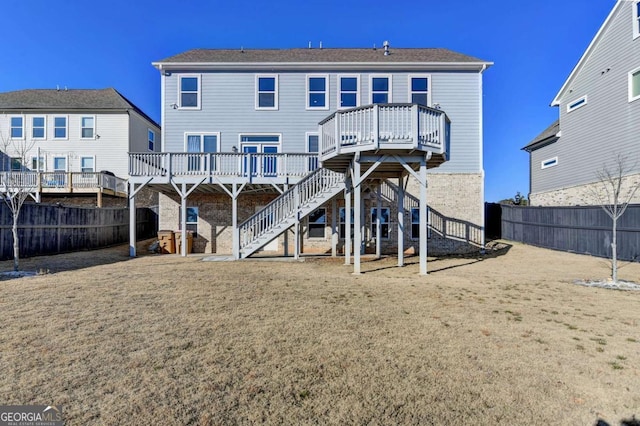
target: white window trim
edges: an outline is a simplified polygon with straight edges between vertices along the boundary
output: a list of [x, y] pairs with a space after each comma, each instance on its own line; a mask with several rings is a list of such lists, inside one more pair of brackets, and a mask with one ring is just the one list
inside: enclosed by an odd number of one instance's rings
[[[343, 109], [356, 108], [360, 106], [360, 74], [338, 74], [337, 77], [337, 109]], [[341, 78], [356, 78], [356, 106], [349, 106], [345, 107], [341, 106], [341, 93], [342, 95], [341, 86]], [[353, 93], [349, 91], [345, 93]]]
[[[305, 104], [306, 110], [329, 110], [329, 102], [330, 104], [329, 95], [330, 91], [329, 74], [306, 74], [306, 95]], [[311, 78], [324, 78], [325, 82], [325, 89], [324, 93], [325, 101], [325, 107], [315, 107], [309, 105], [309, 99], [310, 93], [309, 82]], [[316, 93], [321, 93], [319, 92], [313, 92]]]
[[[24, 115], [11, 115], [9, 119], [9, 139], [16, 140], [26, 140], [26, 128], [25, 124], [26, 120]], [[21, 118], [22, 120], [21, 129], [22, 137], [16, 138], [15, 139], [12, 135], [13, 126], [11, 122], [13, 118]]]
[[[98, 138], [97, 133], [97, 120], [95, 115], [81, 115], [80, 117], [79, 124], [79, 128], [80, 134], [79, 132], [80, 139], [85, 140], [94, 140]], [[88, 138], [82, 136], [83, 124], [82, 122], [84, 118], [93, 118], [93, 136]]]
[[[156, 133], [153, 129], [149, 128], [148, 127], [147, 139], [148, 139], [147, 143], [147, 147], [150, 152], [155, 152], [156, 142], [156, 137], [157, 137]], [[149, 141], [150, 143], [149, 133], [152, 133], [153, 135], [153, 149], [149, 149]]]
[[[587, 95], [585, 95], [572, 101], [567, 104], [567, 112], [571, 112], [583, 107], [588, 104], [588, 100]], [[583, 102], [576, 106], [574, 105], [579, 102], [582, 101], [584, 101]]]
[[[93, 162], [93, 172], [94, 174], [97, 170], [96, 159], [95, 155], [81, 155], [79, 159], [80, 160], [79, 164], [80, 172], [83, 172], [82, 167], [83, 169], [83, 165], [82, 163], [83, 159], [87, 158], [91, 158]], [[84, 173], [88, 173], [90, 172], [86, 172]]]
[[188, 136], [200, 136], [201, 140], [200, 153], [204, 148], [204, 136], [217, 136], [217, 151], [215, 152], [220, 152], [221, 143], [220, 138], [220, 132], [216, 132], [204, 131], [200, 132], [196, 131], [189, 131], [184, 133], [184, 151], [186, 154], [188, 147]]
[[[313, 153], [309, 150], [309, 137], [312, 136], [318, 136], [318, 150], [317, 154], [320, 155], [322, 149], [321, 144], [321, 140], [319, 132], [306, 132], [305, 135], [305, 146], [306, 144], [305, 151], [309, 154]], [[320, 168], [320, 161], [318, 157], [318, 161], [317, 168]], [[308, 171], [311, 171], [309, 165], [308, 163], [307, 166]]]
[[[202, 90], [202, 83], [201, 74], [180, 74], [176, 77], [178, 78], [177, 91], [177, 100], [176, 104], [178, 110], [201, 110]], [[197, 106], [182, 106], [182, 92], [181, 85], [182, 78], [196, 78], [198, 86], [197, 95]], [[191, 91], [187, 93], [192, 93]]]
[[[427, 106], [432, 106], [431, 90], [431, 86], [432, 82], [431, 78], [431, 74], [409, 74], [407, 82], [408, 82], [408, 103], [412, 103], [412, 96], [413, 92], [411, 82], [412, 84], [412, 78], [427, 78]], [[421, 92], [415, 92], [418, 93], [423, 93]]]
[[[39, 171], [42, 172], [46, 171], [46, 161], [45, 157], [41, 155], [38, 161], [38, 157], [37, 155], [33, 155], [32, 157], [31, 155], [31, 170]], [[34, 160], [38, 163], [36, 169], [33, 168], [33, 164]], [[42, 165], [42, 167], [39, 166]]]
[[633, 94], [633, 75], [639, 73], [640, 73], [640, 67], [633, 70], [628, 73], [628, 101], [631, 102], [640, 99], [640, 95], [634, 97]]
[[[47, 116], [45, 115], [33, 115], [35, 116], [31, 116], [31, 138], [34, 140], [43, 140], [47, 139]], [[36, 128], [33, 123], [33, 122], [35, 118], [43, 118], [44, 122], [43, 126], [44, 134], [43, 132], [43, 137], [35, 137], [33, 133], [35, 128]]]
[[[68, 172], [69, 170], [69, 160], [68, 156], [64, 155], [57, 155], [52, 157], [52, 168], [53, 172]], [[64, 158], [65, 160], [65, 168], [66, 169], [62, 170], [55, 169], [55, 159], [57, 159], [58, 158]]]
[[[279, 110], [279, 74], [255, 74], [255, 110]], [[274, 78], [274, 107], [259, 107], [259, 95], [260, 94], [259, 87], [259, 78]]]
[[[558, 158], [556, 155], [555, 157], [549, 158], [541, 161], [541, 169], [544, 169], [556, 166], [558, 165]], [[546, 164], [545, 166], [545, 163], [549, 163], [550, 162], [554, 162], [551, 164]]]
[[[340, 241], [341, 240], [345, 240], [346, 232], [346, 215], [350, 213], [351, 212], [348, 212], [346, 207], [342, 206], [344, 207], [339, 207], [337, 210], [338, 215], [337, 219], [338, 227], [338, 234], [340, 234], [341, 225], [345, 225], [345, 235], [342, 236], [338, 235]], [[340, 221], [340, 210], [344, 210], [344, 215], [345, 221]], [[352, 219], [350, 224], [353, 229], [354, 227], [354, 220], [353, 221]], [[355, 220], [355, 214], [353, 206], [349, 211], [354, 212], [354, 218]], [[352, 240], [354, 235], [354, 234], [352, 231], [351, 236]]]
[[640, 2], [640, 0], [636, 0], [632, 2], [632, 14], [633, 38], [634, 40], [640, 37], [640, 16], [638, 16], [638, 5]]
[[391, 74], [369, 74], [369, 104], [373, 104], [373, 78], [388, 78], [388, 98], [387, 103], [392, 103], [393, 101], [392, 92], [393, 82]]
[[310, 220], [310, 215], [311, 214], [307, 215], [307, 236], [309, 240], [319, 241], [324, 240], [326, 240], [327, 217], [327, 208], [325, 207], [318, 207], [318, 208], [314, 210], [324, 210], [324, 214], [325, 222], [321, 225], [323, 225], [323, 236], [321, 237], [314, 237], [310, 236], [310, 225], [318, 225], [318, 223], [311, 223]]
[[[388, 229], [387, 237], [381, 237], [381, 241], [385, 241], [390, 240], [391, 236], [391, 209], [388, 207], [380, 207], [380, 211], [387, 210], [389, 214], [386, 216], [390, 219], [386, 224]], [[374, 211], [377, 211], [377, 207], [371, 207], [370, 211], [371, 233], [372, 239], [374, 234], [374, 230], [377, 226], [373, 218]], [[385, 223], [381, 221], [381, 228]]]
[[[68, 140], [69, 138], [69, 119], [68, 115], [57, 115], [53, 117], [53, 136], [52, 134], [53, 139], [58, 140]], [[56, 128], [62, 128], [60, 127], [56, 127], [55, 124], [55, 119], [58, 118], [65, 118], [65, 137], [63, 138], [57, 137], [55, 136], [55, 132]]]
[[[243, 145], [278, 145], [279, 147], [278, 153], [280, 153], [282, 148], [283, 140], [282, 133], [258, 132], [244, 132], [238, 134], [238, 141], [239, 151], [241, 154]], [[242, 139], [243, 136], [277, 136], [279, 140], [278, 142], [266, 142], [268, 141], [262, 142], [243, 142]]]

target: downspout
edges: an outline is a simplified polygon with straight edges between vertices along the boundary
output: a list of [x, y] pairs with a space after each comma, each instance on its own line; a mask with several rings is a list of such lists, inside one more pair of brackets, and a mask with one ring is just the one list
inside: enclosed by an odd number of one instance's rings
[[481, 176], [482, 181], [480, 194], [481, 198], [480, 212], [482, 229], [481, 236], [481, 250], [484, 254], [485, 248], [485, 198], [485, 182], [484, 161], [483, 154], [484, 146], [483, 135], [484, 130], [483, 127], [483, 72], [487, 69], [487, 65], [483, 64], [479, 74], [479, 148], [479, 153]]

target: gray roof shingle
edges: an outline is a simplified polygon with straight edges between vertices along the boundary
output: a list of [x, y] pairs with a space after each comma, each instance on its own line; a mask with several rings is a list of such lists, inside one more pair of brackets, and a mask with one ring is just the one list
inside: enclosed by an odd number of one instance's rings
[[536, 149], [551, 143], [555, 142], [559, 137], [557, 136], [560, 131], [560, 127], [559, 120], [557, 120], [537, 136], [522, 149], [529, 152]]
[[319, 48], [305, 49], [301, 48], [287, 49], [193, 49], [158, 61], [158, 63], [291, 63], [297, 62], [310, 63], [429, 63], [490, 63], [481, 59], [440, 48], [395, 48], [391, 47], [389, 55], [385, 56], [383, 48]]

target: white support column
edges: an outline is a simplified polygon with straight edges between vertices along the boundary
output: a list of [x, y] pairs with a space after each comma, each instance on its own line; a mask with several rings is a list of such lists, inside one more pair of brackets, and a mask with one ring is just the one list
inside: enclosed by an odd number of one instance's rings
[[404, 217], [405, 213], [404, 204], [404, 179], [402, 174], [400, 174], [398, 180], [397, 203], [397, 219], [398, 227], [397, 231], [398, 237], [397, 241], [398, 251], [398, 267], [404, 267]]
[[419, 249], [420, 263], [420, 275], [427, 275], [427, 174], [426, 159], [422, 158], [420, 164], [420, 190], [419, 211], [420, 245]]
[[[288, 258], [289, 252], [289, 240], [288, 235], [289, 231], [288, 229], [284, 231], [283, 238], [283, 244], [284, 256]], [[289, 186], [288, 184], [284, 184], [283, 192], [285, 192], [288, 190]]]
[[188, 195], [187, 192], [186, 183], [182, 183], [181, 200], [181, 225], [180, 229], [182, 230], [181, 235], [181, 253], [180, 253], [183, 257], [187, 255], [187, 231], [186, 233], [187, 199]]
[[[361, 257], [362, 235], [362, 195], [361, 197], [362, 184], [354, 186], [354, 217], [355, 221], [354, 226], [354, 270], [353, 274], [361, 274]], [[354, 159], [353, 164], [354, 180], [359, 181], [360, 179], [361, 169], [359, 159]]]
[[136, 245], [137, 241], [136, 234], [136, 221], [135, 198], [135, 183], [131, 182], [129, 184], [129, 221], [130, 219], [129, 228], [129, 253], [130, 257], [136, 257]]
[[378, 183], [376, 194], [377, 205], [376, 208], [377, 212], [376, 217], [376, 258], [379, 259], [381, 258], [381, 211], [382, 209], [381, 204], [382, 200], [381, 193], [382, 179]]
[[351, 201], [352, 183], [351, 178], [347, 177], [345, 184], [345, 240], [344, 244], [345, 260], [345, 265], [350, 265], [351, 247]]
[[331, 226], [331, 252], [332, 257], [336, 257], [337, 255], [338, 232], [337, 227], [337, 202], [335, 198], [333, 198], [331, 204], [332, 213]]
[[235, 260], [240, 260], [240, 246], [238, 224], [238, 205], [237, 207], [238, 189], [237, 191], [238, 184], [233, 182], [232, 189], [232, 233], [233, 255]]
[[300, 250], [300, 214], [299, 210], [300, 202], [300, 194], [299, 187], [297, 186], [295, 187], [296, 195], [295, 194], [296, 199], [295, 204], [296, 208], [295, 215], [294, 234], [295, 238], [294, 251], [294, 259], [299, 260]]

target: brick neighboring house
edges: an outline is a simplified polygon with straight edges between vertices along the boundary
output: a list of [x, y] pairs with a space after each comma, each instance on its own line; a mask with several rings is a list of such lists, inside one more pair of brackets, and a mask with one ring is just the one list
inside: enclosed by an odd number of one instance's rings
[[[637, 140], [640, 125], [640, 0], [618, 0], [614, 7], [550, 105], [559, 107], [559, 119], [522, 149], [530, 153], [530, 185], [529, 198], [532, 206], [562, 206], [598, 204], [591, 191], [598, 179], [596, 173], [604, 167], [614, 168], [616, 156], [621, 155], [627, 158], [629, 169], [627, 183], [640, 183], [640, 145]], [[640, 191], [631, 202], [640, 203]]]
[[[161, 145], [161, 133], [159, 125], [120, 93], [112, 88], [102, 89], [32, 89], [0, 93], [0, 141], [4, 141], [2, 168], [6, 173], [0, 173], [0, 190], [7, 189], [2, 179], [7, 179], [7, 171], [22, 175], [24, 184], [28, 186], [37, 202], [61, 202], [74, 205], [127, 206], [128, 152], [159, 152]], [[24, 148], [28, 148], [25, 159], [20, 158]]]
[[392, 49], [388, 44], [382, 49], [277, 49], [243, 50], [196, 49], [153, 63], [161, 75], [162, 109], [162, 154], [130, 154], [131, 194], [146, 186], [160, 192], [159, 229], [186, 229], [194, 232], [194, 251], [208, 253], [232, 253], [238, 259], [256, 252], [345, 253], [348, 262], [352, 249], [357, 272], [360, 252], [398, 252], [400, 259], [406, 250], [419, 252], [426, 263], [427, 240], [430, 252], [466, 252], [483, 246], [484, 188], [482, 118], [482, 74], [493, 63], [444, 49]]

